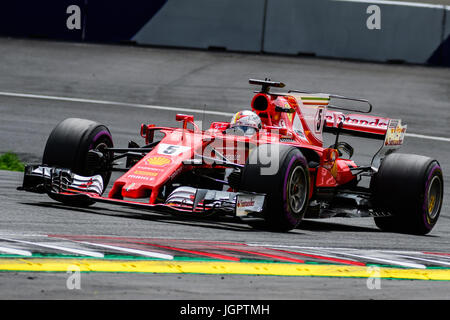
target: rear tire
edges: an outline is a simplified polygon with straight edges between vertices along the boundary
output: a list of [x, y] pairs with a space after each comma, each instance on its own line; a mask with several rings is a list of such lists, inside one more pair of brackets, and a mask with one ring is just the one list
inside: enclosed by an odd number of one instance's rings
[[267, 194], [263, 213], [265, 222], [263, 228], [275, 231], [288, 231], [298, 226], [302, 220], [308, 206], [310, 185], [309, 180], [309, 171], [306, 159], [298, 148], [285, 145], [279, 145], [279, 153], [270, 155], [271, 165], [278, 161], [278, 171], [265, 175], [263, 170], [268, 168], [267, 162], [260, 159], [259, 155], [267, 153], [260, 148], [265, 148], [270, 145], [264, 145], [254, 149], [249, 156], [247, 163], [242, 172], [241, 183], [241, 189], [248, 191], [264, 193]]
[[372, 182], [372, 186], [375, 196], [376, 206], [391, 213], [391, 217], [378, 217], [374, 218], [375, 223], [382, 231], [396, 232], [423, 235], [429, 233], [436, 223], [439, 217], [443, 199], [443, 180], [442, 171], [438, 161], [424, 156], [394, 153], [386, 157], [382, 162], [378, 172]]
[[[43, 164], [45, 165], [69, 169], [73, 172], [79, 175], [86, 176], [101, 175], [103, 180], [104, 188], [103, 192], [106, 188], [111, 176], [111, 170], [102, 170], [90, 168], [87, 158], [88, 151], [94, 149], [100, 150], [105, 147], [113, 147], [113, 143], [110, 131], [106, 126], [90, 120], [74, 118], [70, 118], [62, 121], [52, 131], [47, 141], [43, 156]], [[88, 205], [94, 203], [91, 201], [73, 201], [59, 197], [50, 193], [50, 196], [56, 200], [72, 205]], [[109, 158], [112, 154], [106, 152], [105, 156]]]

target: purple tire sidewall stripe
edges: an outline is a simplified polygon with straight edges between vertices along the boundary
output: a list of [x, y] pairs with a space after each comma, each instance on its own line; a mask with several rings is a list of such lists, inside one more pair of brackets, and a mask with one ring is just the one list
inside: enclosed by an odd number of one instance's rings
[[106, 130], [103, 130], [101, 131], [95, 135], [93, 139], [91, 144], [90, 145], [88, 150], [91, 150], [93, 147], [95, 142], [101, 137], [105, 135], [112, 141], [112, 137], [110, 133]]
[[436, 170], [441, 170], [441, 167], [437, 164], [433, 166], [433, 167], [430, 171], [429, 176], [428, 174], [427, 181], [425, 187], [424, 201], [422, 206], [423, 212], [423, 216], [424, 224], [427, 228], [431, 230], [433, 226], [428, 223], [428, 219], [427, 218], [429, 214], [428, 209], [428, 192], [429, 184], [431, 183], [432, 177], [433, 175]]

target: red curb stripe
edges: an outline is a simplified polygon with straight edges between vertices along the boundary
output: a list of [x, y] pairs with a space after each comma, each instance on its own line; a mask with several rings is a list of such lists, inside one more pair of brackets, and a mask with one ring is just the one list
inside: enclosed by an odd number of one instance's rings
[[366, 266], [366, 264], [365, 263], [351, 260], [335, 258], [317, 255], [298, 252], [289, 251], [277, 249], [274, 249], [270, 248], [273, 250], [287, 253], [297, 255], [313, 258], [321, 260], [325, 260], [335, 262], [352, 265], [361, 266]]
[[[234, 261], [240, 261], [240, 259], [235, 257], [218, 254], [210, 253], [202, 251], [193, 250], [185, 249], [169, 246], [160, 245], [151, 243], [133, 240], [133, 238], [116, 237], [102, 236], [84, 236], [48, 235], [54, 237], [66, 238], [71, 239], [81, 239], [88, 238], [102, 240], [124, 240], [124, 243], [131, 243], [157, 247], [170, 250], [188, 253], [204, 256], [216, 259]], [[163, 238], [158, 240], [164, 240]], [[147, 239], [142, 239], [145, 240]]]
[[200, 251], [185, 249], [167, 246], [160, 245], [141, 242], [133, 242], [136, 243], [152, 246], [171, 250], [189, 253], [205, 256], [212, 258], [224, 260], [236, 261], [240, 261], [240, 259], [235, 257], [218, 254], [211, 253]]
[[274, 258], [279, 260], [290, 261], [288, 262], [304, 263], [305, 261], [303, 260], [285, 257], [283, 256], [268, 254], [259, 252], [244, 250], [232, 248], [216, 247], [221, 249], [234, 251], [251, 254], [254, 255], [262, 256], [270, 258]]

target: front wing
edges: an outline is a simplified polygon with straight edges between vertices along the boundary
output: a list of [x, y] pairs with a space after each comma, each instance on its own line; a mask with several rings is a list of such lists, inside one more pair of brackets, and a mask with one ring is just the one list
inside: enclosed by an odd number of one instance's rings
[[198, 217], [204, 217], [218, 214], [232, 216], [242, 219], [256, 217], [263, 212], [266, 195], [257, 193], [245, 192], [235, 192], [212, 190], [182, 186], [177, 188], [169, 195], [164, 203], [153, 204], [142, 202], [102, 197], [103, 180], [100, 175], [88, 177], [77, 175], [68, 169], [36, 165], [27, 165], [25, 169], [23, 184], [18, 190], [40, 193], [46, 193], [53, 198], [70, 203], [92, 203], [96, 202], [116, 204], [132, 207], [158, 211], [163, 213], [184, 214], [194, 215]]

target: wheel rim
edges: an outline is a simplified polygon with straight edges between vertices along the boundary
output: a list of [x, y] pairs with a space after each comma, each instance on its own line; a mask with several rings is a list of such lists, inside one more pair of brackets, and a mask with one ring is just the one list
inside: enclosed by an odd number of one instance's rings
[[293, 212], [297, 214], [301, 212], [305, 204], [307, 195], [307, 181], [306, 174], [304, 170], [301, 166], [297, 166], [293, 171], [290, 176], [288, 184], [288, 202], [290, 207]]
[[427, 202], [428, 214], [431, 219], [435, 219], [438, 214], [440, 210], [441, 202], [442, 182], [439, 176], [434, 176], [429, 185], [427, 193]]
[[[111, 156], [110, 152], [104, 150], [109, 147], [110, 144], [107, 139], [103, 138], [102, 138], [97, 141], [97, 143], [89, 150], [96, 150], [102, 152], [106, 159], [106, 162], [110, 162]], [[98, 174], [102, 176], [106, 188], [106, 182], [110, 181], [109, 180], [109, 177], [110, 171], [106, 170], [99, 170], [97, 171], [92, 168], [86, 166], [85, 170], [85, 174], [89, 176], [90, 176]]]

